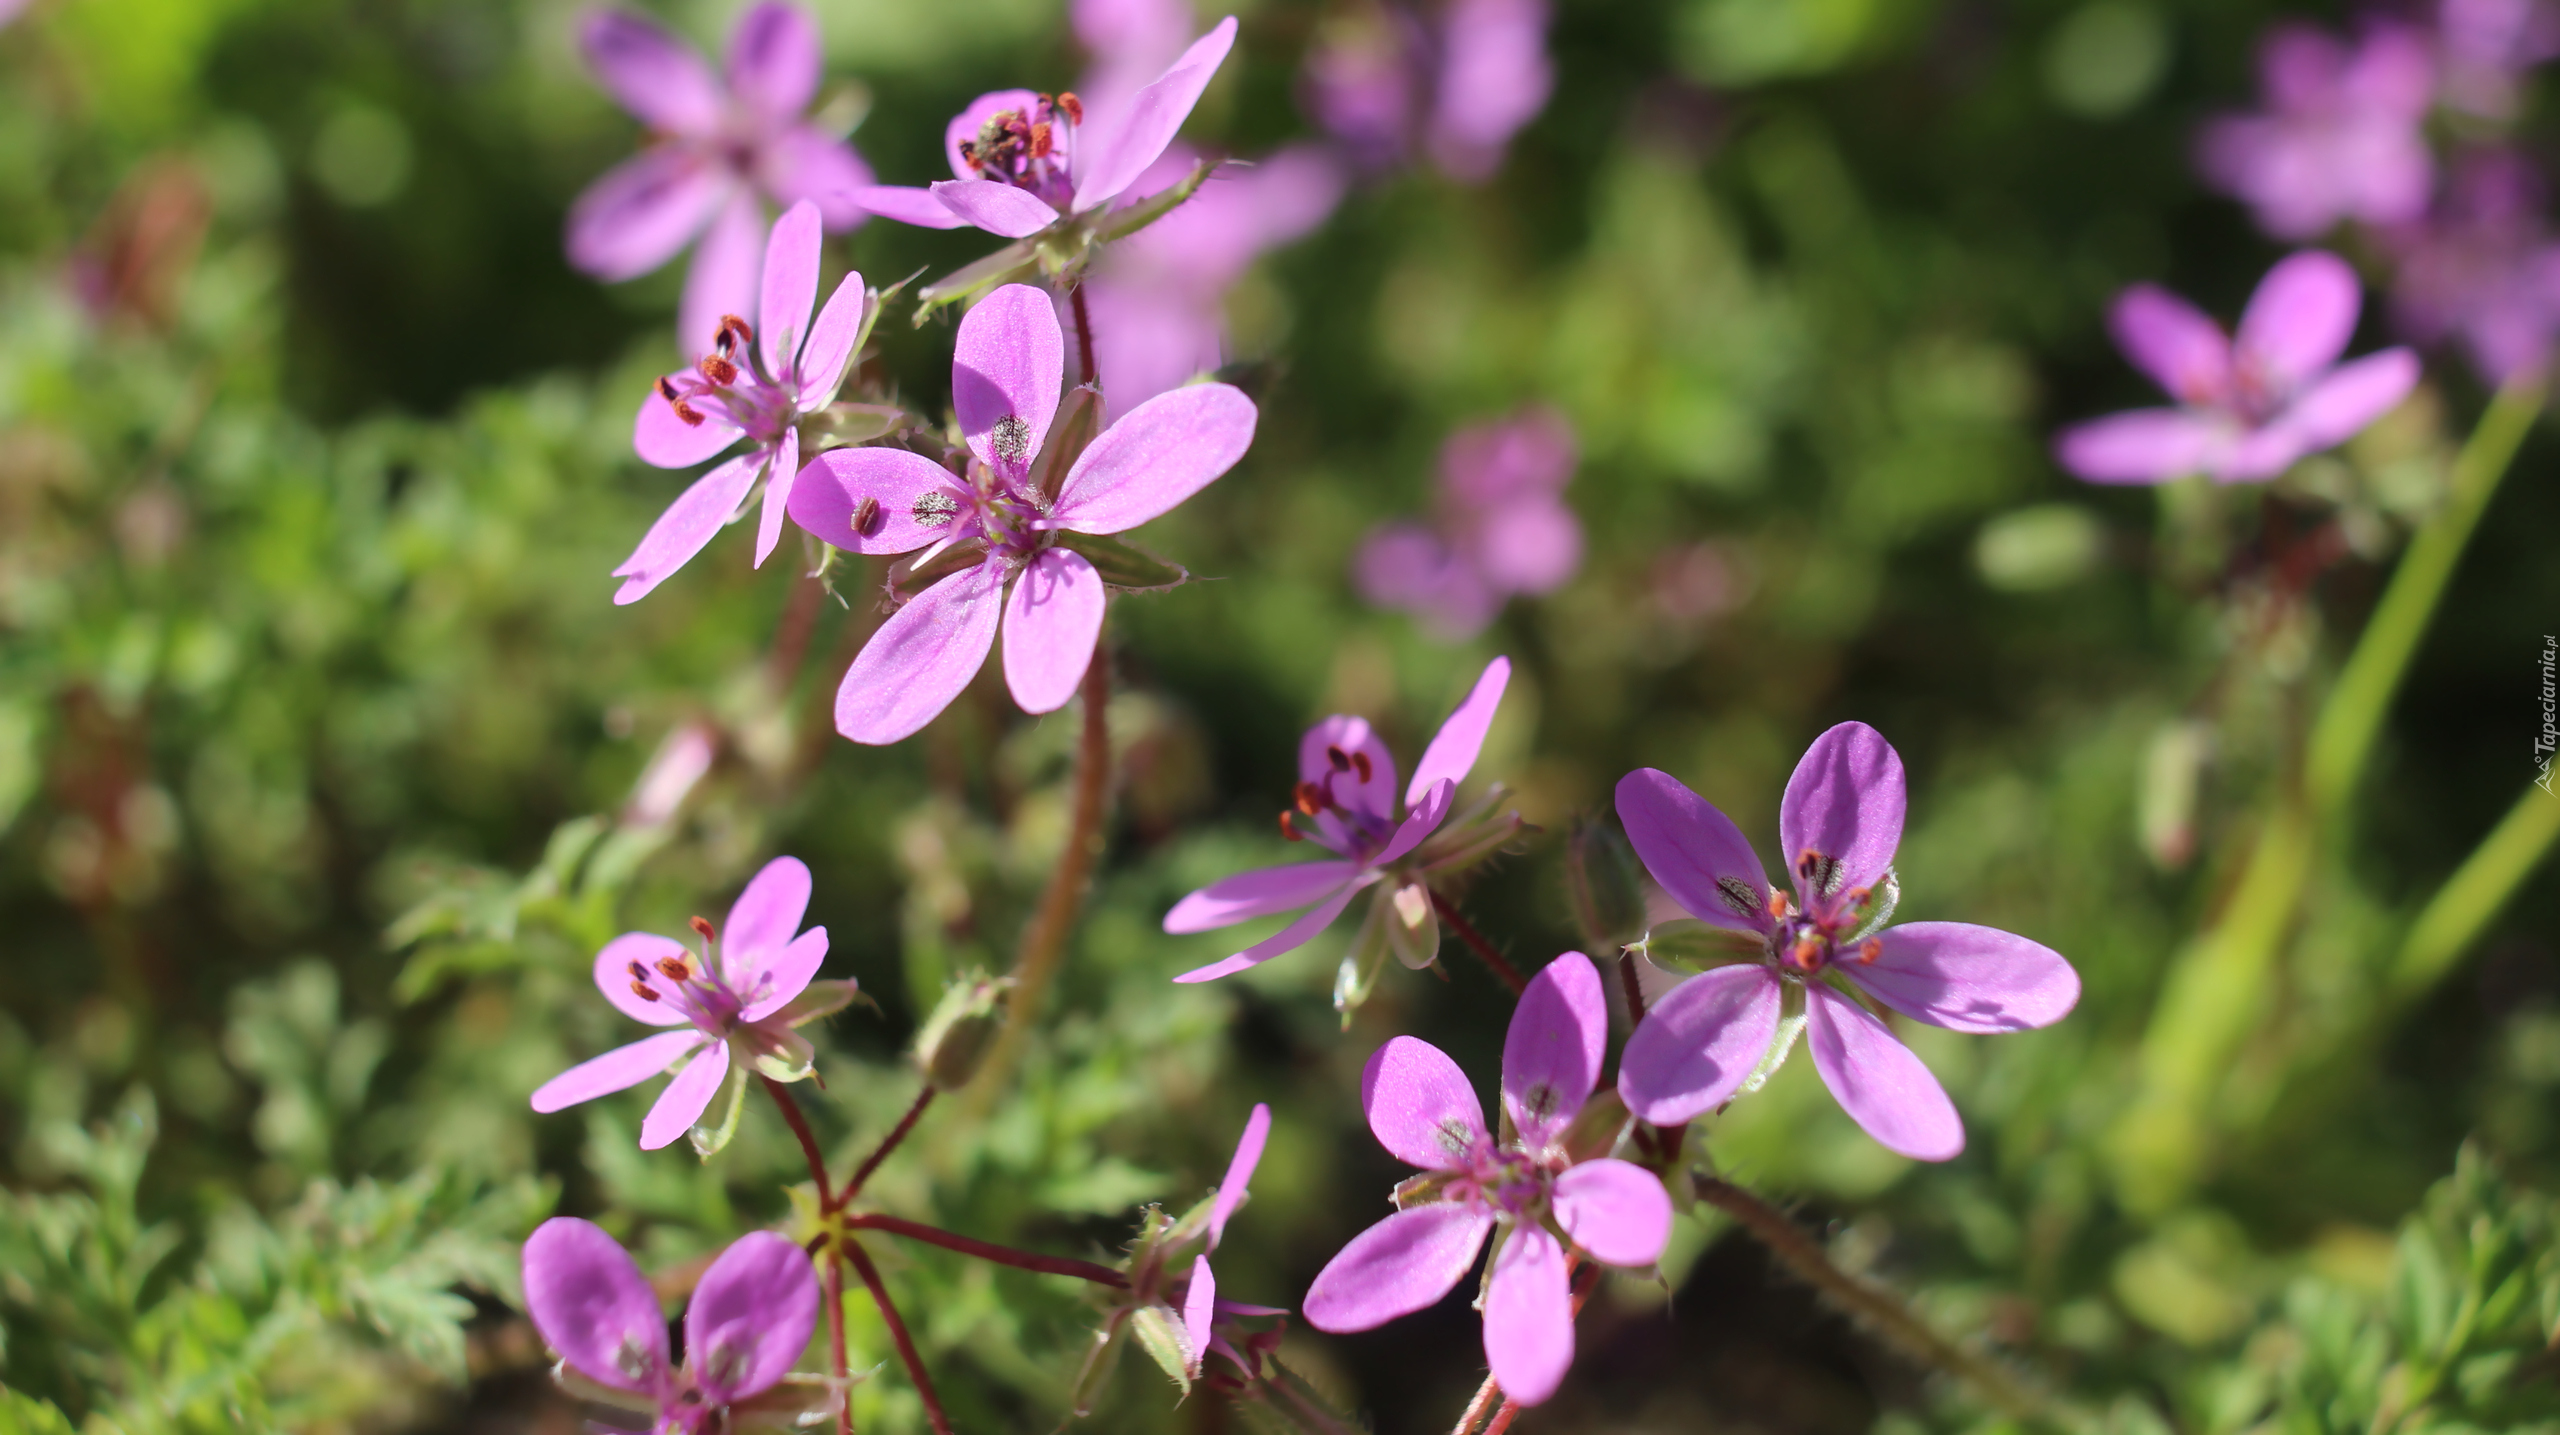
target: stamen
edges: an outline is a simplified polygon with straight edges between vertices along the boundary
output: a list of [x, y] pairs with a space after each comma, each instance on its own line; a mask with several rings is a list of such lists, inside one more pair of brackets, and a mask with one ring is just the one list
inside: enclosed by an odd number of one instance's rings
[[1297, 810], [1310, 818], [1315, 817], [1329, 803], [1325, 794], [1315, 784], [1302, 782], [1295, 788], [1294, 801]]
[[1056, 107], [1066, 115], [1071, 124], [1081, 125], [1084, 118], [1083, 107], [1078, 97], [1072, 92], [1062, 92], [1055, 99]]
[[1052, 151], [1052, 127], [1048, 122], [1035, 123], [1031, 128], [1030, 147], [1031, 157], [1035, 159], [1046, 158]]
[[1360, 783], [1367, 784], [1372, 780], [1373, 770], [1372, 760], [1364, 751], [1352, 755], [1353, 764], [1357, 772]]
[[1339, 772], [1349, 771], [1352, 767], [1351, 760], [1340, 746], [1329, 746], [1327, 750], [1328, 759], [1334, 771]]
[[631, 984], [631, 988], [635, 995], [645, 1001], [656, 1002], [662, 1000], [661, 995], [651, 987], [644, 982], [635, 980]]
[[975, 142], [963, 140], [957, 148], [962, 159], [974, 170], [983, 171], [984, 166], [978, 156], [978, 147]]
[[716, 939], [714, 930], [711, 924], [703, 917], [697, 915], [690, 918], [690, 927], [707, 942]]
[[679, 400], [679, 394], [669, 378], [662, 377], [657, 380], [656, 388], [661, 397], [670, 404], [676, 404]]
[[1872, 965], [1882, 954], [1882, 945], [1880, 939], [1871, 938], [1860, 945], [1858, 960], [1863, 965]]
[[877, 536], [883, 526], [882, 508], [876, 497], [865, 495], [857, 506], [851, 520], [851, 526], [858, 535], [867, 538]]
[[724, 332], [734, 331], [736, 343], [743, 346], [753, 343], [753, 330], [746, 320], [736, 315], [723, 315], [722, 326]]
[[1796, 865], [1797, 876], [1810, 879], [1819, 868], [1823, 860], [1822, 855], [1814, 849], [1808, 848], [1803, 850]]
[[672, 400], [673, 410], [679, 419], [688, 426], [698, 426], [704, 422], [703, 415], [683, 399]]
[[738, 376], [738, 370], [735, 364], [718, 355], [705, 355], [698, 363], [698, 370], [712, 385], [725, 387], [735, 382]]
[[680, 958], [662, 958], [655, 964], [658, 971], [668, 979], [680, 984], [689, 980], [692, 975], [688, 965]]
[[1768, 894], [1767, 911], [1772, 918], [1783, 919], [1788, 913], [1790, 906], [1789, 899], [1783, 891], [1772, 888]]
[[627, 969], [634, 982], [645, 982], [648, 974], [648, 969], [636, 959], [627, 964]]
[[1304, 836], [1296, 830], [1291, 821], [1292, 813], [1290, 809], [1283, 809], [1278, 816], [1280, 831], [1286, 841], [1297, 842], [1306, 840]]

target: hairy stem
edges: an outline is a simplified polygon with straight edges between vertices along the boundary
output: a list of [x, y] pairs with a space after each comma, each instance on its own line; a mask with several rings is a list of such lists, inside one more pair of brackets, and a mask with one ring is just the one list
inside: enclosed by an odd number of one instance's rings
[[771, 1096], [799, 1143], [812, 1175], [822, 1209], [833, 1209], [835, 1204], [824, 1162], [814, 1135], [796, 1101], [784, 1084], [758, 1073], [758, 1079]]
[[2390, 999], [2406, 1003], [2432, 988], [2500, 910], [2560, 838], [2560, 798], [2536, 784], [2529, 785], [2514, 808], [2438, 890], [2411, 926], [2385, 983]]
[[1780, 1211], [1745, 1189], [1717, 1178], [1700, 1177], [1695, 1184], [1701, 1199], [1730, 1215], [1794, 1273], [1853, 1318], [1915, 1358], [1972, 1382], [1989, 1400], [2016, 1419], [2033, 1418], [2041, 1403], [1992, 1362], [1967, 1352], [1922, 1323], [1892, 1294], [1833, 1265], [1817, 1242]]
[[925, 1407], [930, 1424], [937, 1435], [953, 1435], [951, 1426], [907, 1328], [888, 1293], [876, 1267], [858, 1244], [848, 1242], [843, 1245], [843, 1255], [853, 1263], [876, 1305]]
[[880, 1213], [866, 1213], [847, 1217], [845, 1224], [854, 1229], [874, 1229], [934, 1244], [979, 1259], [1041, 1273], [1069, 1276], [1116, 1288], [1126, 1288], [1127, 1280], [1121, 1273], [1095, 1263], [1072, 1258], [1056, 1257], [981, 1241], [932, 1226]]
[[1099, 386], [1099, 378], [1092, 340], [1092, 328], [1084, 285], [1080, 280], [1069, 292], [1078, 348], [1081, 382]]
[[1646, 1016], [1646, 1007], [1634, 953], [1621, 950], [1618, 966], [1630, 1021], [1630, 1033]]
[[830, 1350], [830, 1375], [836, 1381], [837, 1411], [836, 1429], [839, 1435], [853, 1435], [854, 1428], [850, 1406], [850, 1374], [843, 1302], [843, 1260], [840, 1252], [830, 1243], [826, 1253], [824, 1281], [827, 1306]]
[[1438, 890], [1426, 888], [1430, 893], [1434, 907], [1442, 919], [1516, 997], [1525, 992], [1526, 980], [1485, 936], [1465, 920], [1452, 902]]
[[795, 681], [809, 645], [824, 596], [824, 586], [814, 577], [803, 574], [795, 577], [775, 634], [774, 643], [769, 656], [768, 681], [776, 696], [787, 695]]
[[1451, 1435], [1474, 1435], [1479, 1426], [1502, 1398], [1500, 1387], [1495, 1378], [1488, 1374], [1465, 1409]]
[[840, 1209], [857, 1197], [881, 1164], [905, 1140], [937, 1093], [937, 1088], [927, 1081], [898, 1123], [865, 1159], [853, 1174], [841, 1193], [828, 1204], [828, 1209]]

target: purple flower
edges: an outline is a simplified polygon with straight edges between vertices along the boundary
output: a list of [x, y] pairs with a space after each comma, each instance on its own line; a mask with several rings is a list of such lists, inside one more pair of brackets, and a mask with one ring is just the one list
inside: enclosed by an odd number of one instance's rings
[[1761, 939], [1761, 960], [1713, 969], [1684, 982], [1654, 1006], [1630, 1038], [1622, 1058], [1618, 1090], [1636, 1116], [1658, 1124], [1679, 1125], [1723, 1103], [1785, 1056], [1799, 1032], [1807, 1033], [1818, 1073], [1848, 1113], [1886, 1148], [1920, 1160], [1946, 1160], [1963, 1147], [1962, 1122], [1932, 1074], [1851, 992], [1922, 1022], [1962, 1032], [1999, 1032], [2046, 1026], [2069, 1012], [2079, 996], [2079, 978], [2064, 958], [2037, 943], [1991, 928], [1938, 921], [1885, 927], [1899, 892], [1890, 866], [1905, 822], [1905, 788], [1900, 757], [1872, 727], [1850, 721], [1816, 739], [1790, 778], [1781, 807], [1781, 841], [1792, 860], [1793, 899], [1767, 884], [1758, 858], [1733, 821], [1665, 773], [1641, 768], [1618, 783], [1615, 804], [1630, 841], [1651, 876], [1682, 909], [1709, 925]]
[[954, 699], [979, 669], [1003, 620], [1005, 677], [1015, 700], [1029, 713], [1053, 712], [1072, 698], [1093, 656], [1105, 608], [1106, 586], [1093, 564], [1060, 537], [1121, 534], [1172, 509], [1233, 466], [1251, 444], [1257, 416], [1253, 403], [1233, 386], [1203, 383], [1159, 395], [1107, 427], [1075, 460], [1053, 491], [1044, 491], [1034, 471], [1059, 406], [1065, 349], [1054, 306], [1041, 289], [1008, 284], [977, 305], [958, 326], [952, 402], [972, 458], [965, 479], [917, 453], [881, 447], [835, 449], [813, 461], [790, 501], [793, 520], [839, 550], [869, 554], [919, 553], [911, 569], [950, 554], [975, 560], [910, 599], [880, 627], [850, 667], [836, 696], [837, 729], [858, 743], [889, 744], [917, 732]]
[[946, 149], [956, 178], [924, 188], [872, 185], [858, 191], [855, 198], [874, 214], [931, 229], [971, 225], [1010, 239], [1022, 239], [1059, 223], [1107, 209], [1149, 169], [1169, 145], [1233, 45], [1237, 24], [1230, 16], [1188, 47], [1161, 76], [1132, 95], [1124, 109], [1090, 111], [1072, 93], [1052, 97], [1021, 89], [982, 94], [946, 127]]
[[2313, 239], [2344, 218], [2385, 225], [2415, 218], [2426, 207], [2433, 176], [2432, 157], [2421, 128], [2434, 94], [2435, 66], [2424, 36], [2403, 25], [2376, 25], [2352, 48], [2326, 31], [2292, 23], [2271, 29], [2261, 49], [2261, 81], [2266, 113], [2216, 119], [2201, 134], [2197, 162], [2208, 181], [2254, 207], [2260, 227], [2279, 240]]
[[[854, 992], [851, 980], [812, 981], [829, 947], [824, 927], [798, 931], [811, 891], [810, 873], [797, 858], [777, 857], [752, 879], [731, 909], [722, 934], [697, 916], [693, 928], [704, 944], [698, 953], [671, 937], [629, 932], [608, 943], [595, 957], [594, 979], [606, 999], [628, 1016], [653, 1026], [679, 1028], [615, 1049], [565, 1071], [532, 1093], [531, 1108], [545, 1114], [634, 1086], [662, 1071], [676, 1074], [643, 1121], [640, 1147], [659, 1150], [690, 1130], [706, 1155], [728, 1139], [748, 1065], [780, 1082], [811, 1076], [814, 1047], [792, 1028], [844, 1007]], [[717, 1129], [696, 1126], [725, 1082], [729, 1087], [729, 1111]]]
[[1334, 859], [1251, 870], [1231, 876], [1184, 896], [1168, 913], [1162, 925], [1167, 934], [1192, 934], [1314, 904], [1280, 932], [1227, 958], [1177, 977], [1177, 983], [1205, 982], [1239, 972], [1306, 944], [1330, 924], [1361, 890], [1386, 882], [1384, 903], [1406, 909], [1396, 918], [1409, 928], [1430, 927], [1420, 966], [1436, 951], [1437, 929], [1423, 875], [1437, 855], [1448, 861], [1483, 855], [1472, 840], [1447, 855], [1423, 845], [1449, 819], [1455, 787], [1473, 768], [1511, 673], [1508, 658], [1496, 657], [1436, 734], [1404, 790], [1405, 816], [1396, 817], [1396, 761], [1363, 718], [1331, 716], [1305, 732], [1300, 749], [1301, 780], [1279, 823], [1289, 841], [1310, 840], [1338, 854]]
[[1549, 13], [1545, 0], [1451, 0], [1432, 24], [1401, 4], [1374, 4], [1333, 29], [1308, 57], [1305, 89], [1309, 109], [1364, 169], [1381, 170], [1403, 164], [1418, 148], [1446, 175], [1465, 183], [1480, 183], [1498, 170], [1511, 137], [1542, 110], [1552, 90], [1553, 73], [1544, 45]]
[[2544, 0], [2440, 0], [2436, 28], [2441, 65], [2440, 90], [2447, 105], [2492, 121], [2512, 119], [2518, 107], [2518, 93], [2524, 72], [2560, 53], [2560, 13]]
[[761, 270], [760, 335], [733, 314], [722, 319], [714, 346], [692, 368], [662, 378], [642, 403], [635, 422], [634, 448], [642, 459], [661, 468], [687, 467], [713, 457], [744, 437], [749, 448], [699, 478], [667, 508], [614, 576], [626, 579], [613, 598], [618, 605], [637, 601], [681, 567], [735, 517], [759, 476], [766, 481], [754, 563], [760, 567], [776, 545], [798, 471], [799, 421], [833, 402], [865, 321], [866, 291], [859, 273], [848, 273], [812, 324], [819, 270], [822, 212], [804, 199], [776, 221]]
[[601, 177], [572, 205], [567, 224], [567, 252], [574, 266], [604, 281], [619, 281], [653, 271], [702, 234], [680, 308], [679, 341], [689, 351], [710, 347], [725, 315], [744, 313], [755, 295], [763, 217], [759, 194], [783, 206], [813, 201], [832, 231], [850, 230], [866, 217], [852, 193], [874, 176], [850, 145], [800, 121], [819, 85], [822, 57], [814, 20], [799, 6], [765, 0], [744, 11], [731, 34], [724, 84], [695, 50], [644, 17], [622, 10], [593, 11], [581, 25], [580, 42], [592, 70], [626, 109], [664, 139]]
[[1194, 1260], [1184, 1298], [1183, 1315], [1189, 1353], [1189, 1373], [1196, 1379], [1208, 1354], [1215, 1348], [1248, 1374], [1252, 1365], [1212, 1330], [1219, 1314], [1264, 1315], [1279, 1313], [1267, 1307], [1240, 1305], [1220, 1300], [1208, 1256], [1219, 1246], [1227, 1220], [1247, 1197], [1249, 1184], [1267, 1142], [1271, 1119], [1268, 1104], [1256, 1103], [1207, 1215], [1205, 1248]]
[[1377, 606], [1416, 612], [1433, 631], [1453, 640], [1470, 637], [1490, 622], [1511, 595], [1547, 593], [1568, 580], [1579, 566], [1582, 550], [1581, 525], [1559, 497], [1577, 465], [1573, 434], [1562, 414], [1540, 407], [1512, 419], [1459, 429], [1441, 449], [1437, 529], [1409, 522], [1390, 523], [1372, 532], [1354, 561], [1354, 580], [1365, 598]]
[[654, 1291], [627, 1252], [601, 1228], [583, 1219], [554, 1217], [537, 1228], [523, 1247], [522, 1272], [527, 1314], [544, 1341], [561, 1356], [560, 1380], [575, 1393], [654, 1419], [657, 1435], [689, 1435], [740, 1428], [759, 1415], [787, 1429], [789, 1418], [834, 1408], [835, 1394], [785, 1381], [811, 1338], [818, 1315], [819, 1286], [809, 1257], [797, 1244], [769, 1231], [752, 1232], [730, 1245], [704, 1272], [684, 1312], [686, 1360], [680, 1369], [670, 1361], [668, 1330]]
[[2064, 430], [2055, 443], [2059, 463], [2083, 479], [2104, 483], [2156, 483], [2200, 472], [2226, 482], [2273, 479], [2302, 456], [2343, 443], [2399, 403], [2417, 382], [2420, 366], [2410, 350], [2395, 347], [2340, 365], [2362, 302], [2354, 270], [2331, 253], [2315, 250], [2295, 253], [2271, 268], [2243, 313], [2235, 340], [2186, 302], [2151, 285], [2136, 285], [2119, 297], [2109, 316], [2119, 347], [2182, 406], [2120, 413]]
[[1362, 1100], [1371, 1129], [1386, 1150], [1429, 1174], [1396, 1188], [1397, 1211], [1355, 1238], [1316, 1276], [1302, 1307], [1311, 1325], [1334, 1334], [1363, 1331], [1433, 1305], [1464, 1277], [1490, 1233], [1502, 1234], [1481, 1302], [1486, 1356], [1503, 1393], [1521, 1406], [1541, 1403], [1556, 1391], [1574, 1356], [1574, 1335], [1567, 1244], [1602, 1264], [1639, 1268], [1657, 1261], [1669, 1234], [1672, 1203], [1656, 1176], [1624, 1160], [1579, 1158], [1564, 1139], [1599, 1078], [1607, 1030], [1606, 1001], [1597, 971], [1583, 954], [1568, 951], [1531, 980], [1510, 1021], [1502, 1063], [1502, 1107], [1515, 1138], [1497, 1144], [1463, 1072], [1441, 1050], [1411, 1037], [1396, 1037], [1374, 1054], [1363, 1072]]
[[2530, 162], [2509, 150], [2472, 153], [2458, 163], [2440, 212], [2389, 236], [2400, 260], [2393, 284], [2394, 316], [2405, 331], [2427, 344], [2458, 336], [2476, 367], [2495, 383], [2548, 362], [2560, 324], [2560, 243], [2554, 243], [2544, 223], [2542, 183]]

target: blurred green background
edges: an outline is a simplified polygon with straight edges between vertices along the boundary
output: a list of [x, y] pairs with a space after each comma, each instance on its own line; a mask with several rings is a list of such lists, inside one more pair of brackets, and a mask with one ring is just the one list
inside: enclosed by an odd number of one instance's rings
[[[2061, 1027], [1993, 1040], [1918, 1033], [1972, 1136], [1960, 1160], [1919, 1168], [1860, 1134], [1798, 1060], [1705, 1134], [1717, 1169], [1793, 1209], [1832, 1251], [2055, 1398], [2027, 1427], [2186, 1431], [2560, 1428], [2548, 1339], [2560, 1314], [2560, 1234], [2538, 1189], [2560, 1174], [2560, 994], [2549, 870], [2457, 917], [2459, 948], [2410, 981], [2390, 976], [2420, 910], [2528, 790], [2543, 633], [2560, 622], [2560, 496], [2548, 437], [2530, 435], [2441, 603], [2352, 800], [2319, 822], [2301, 903], [2182, 1121], [2139, 1123], [2164, 980], [2229, 897], [2325, 693], [2487, 395], [2447, 360], [2399, 415], [2260, 496], [2090, 489], [2045, 456], [2057, 424], [2151, 399], [2101, 326], [2116, 289], [2150, 278], [2228, 316], [2279, 252], [2189, 173], [2193, 125], [2252, 93], [2257, 0], [1558, 0], [1555, 97], [1480, 189], [1418, 173], [1374, 181], [1229, 297], [1240, 349], [1265, 360], [1261, 436], [1241, 468], [1141, 536], [1215, 582], [1114, 605], [1114, 842], [1038, 1045], [981, 1124], [939, 1115], [875, 1187], [883, 1208], [1065, 1255], [1116, 1251], [1140, 1203], [1186, 1205], [1215, 1180], [1254, 1101], [1278, 1112], [1270, 1154], [1219, 1259], [1222, 1293], [1287, 1306], [1403, 1173], [1360, 1126], [1359, 1064], [1393, 1032], [1426, 1036], [1490, 1087], [1509, 998], [1452, 946], [1449, 982], [1397, 971], [1344, 1032], [1327, 998], [1347, 924], [1306, 951], [1205, 989], [1166, 979], [1234, 948], [1156, 925], [1182, 891], [1290, 853], [1271, 831], [1307, 721], [1366, 713], [1408, 762], [1487, 657], [1520, 665], [1483, 764], [1541, 828], [1463, 900], [1524, 966], [1582, 942], [1564, 898], [1562, 839], [1634, 765], [1670, 770], [1767, 843], [1795, 755], [1833, 721], [1876, 724], [1910, 764], [1903, 914], [2010, 927], [2067, 954], [2087, 993]], [[800, 664], [772, 659], [796, 563], [750, 572], [731, 534], [640, 606], [613, 609], [608, 572], [684, 480], [630, 456], [630, 413], [672, 352], [679, 269], [608, 289], [571, 273], [559, 248], [566, 202], [635, 139], [573, 49], [576, 6], [544, 0], [43, 0], [0, 36], [0, 1376], [20, 1429], [571, 1430], [511, 1299], [514, 1243], [546, 1211], [594, 1216], [663, 1268], [782, 1215], [798, 1156], [766, 1110], [717, 1163], [632, 1146], [649, 1090], [538, 1118], [524, 1094], [625, 1033], [587, 979], [603, 939], [713, 913], [776, 851], [809, 861], [831, 958], [873, 998], [825, 1028], [814, 1117], [840, 1163], [892, 1123], [914, 1091], [902, 1044], [951, 974], [1002, 966], [1062, 836], [1074, 714], [1023, 719], [991, 673], [922, 738], [876, 751], [834, 737], [827, 703], [871, 616], [825, 604]], [[1722, 1225], [1684, 1216], [1663, 1286], [1617, 1278], [1584, 1316], [1576, 1376], [1523, 1430], [1924, 1430], [2017, 1422], [1818, 1303]], [[1583, 572], [1456, 648], [1356, 602], [1345, 568], [1369, 525], [1423, 507], [1450, 428], [1544, 399], [1580, 433]], [[1054, 0], [818, 0], [834, 86], [869, 102], [854, 141], [888, 181], [937, 174], [943, 121], [982, 88], [1069, 85], [1081, 63]], [[1091, 1316], [1076, 1290], [916, 1249], [883, 1257], [963, 1431], [1055, 1429]], [[1383, 1431], [1446, 1429], [1482, 1374], [1465, 1297], [1362, 1338], [1292, 1330], [1285, 1358]], [[1246, 154], [1306, 133], [1293, 78], [1322, 6], [1263, 0], [1189, 133]], [[830, 243], [830, 262], [882, 280], [974, 258], [984, 239], [880, 223]], [[1095, 1427], [1218, 1430], [1231, 1417], [1131, 1361]], [[627, 806], [651, 752], [689, 726], [717, 740], [717, 765], [672, 820]], [[904, 401], [934, 413], [947, 398], [949, 327], [892, 314], [879, 336]], [[2336, 519], [2354, 546], [2299, 602], [2269, 596], [2285, 534]], [[855, 1394], [861, 1429], [923, 1428], [894, 1361]], [[716, 48], [730, 5], [656, 7]], [[856, 1368], [891, 1359], [857, 1296]], [[111, 276], [105, 303], [74, 297], [78, 267]]]

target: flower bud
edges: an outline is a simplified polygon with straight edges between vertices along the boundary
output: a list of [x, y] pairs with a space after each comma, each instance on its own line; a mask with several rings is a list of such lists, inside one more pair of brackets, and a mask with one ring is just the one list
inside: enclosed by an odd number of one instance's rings
[[927, 1080], [938, 1089], [951, 1090], [966, 1085], [973, 1077], [1003, 1024], [1013, 983], [1010, 978], [992, 978], [974, 972], [951, 986], [919, 1032], [916, 1043], [916, 1059]]
[[1587, 945], [1595, 952], [1608, 953], [1637, 940], [1646, 929], [1646, 910], [1635, 857], [1624, 838], [1605, 820], [1579, 819], [1567, 840], [1565, 869], [1568, 902]]

